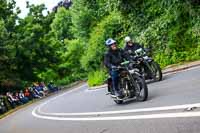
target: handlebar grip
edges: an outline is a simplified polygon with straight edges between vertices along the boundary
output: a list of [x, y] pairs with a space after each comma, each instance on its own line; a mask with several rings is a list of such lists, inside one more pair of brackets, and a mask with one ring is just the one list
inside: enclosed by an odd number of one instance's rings
[[130, 61], [125, 61], [121, 63], [121, 65], [125, 65], [130, 63]]

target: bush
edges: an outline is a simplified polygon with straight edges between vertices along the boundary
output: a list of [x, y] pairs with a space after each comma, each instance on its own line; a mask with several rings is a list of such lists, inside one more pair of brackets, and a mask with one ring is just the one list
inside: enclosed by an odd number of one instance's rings
[[54, 79], [57, 79], [58, 78], [58, 74], [52, 69], [49, 69], [45, 72], [41, 72], [43, 73], [38, 74], [38, 76], [41, 80], [49, 82], [50, 81]]
[[104, 83], [108, 76], [105, 71], [106, 70], [95, 70], [97, 71], [90, 72], [88, 75], [88, 82], [89, 86], [93, 86], [100, 85]]
[[69, 77], [65, 77], [65, 78], [55, 81], [55, 84], [60, 85], [66, 85], [70, 83], [71, 81]]
[[193, 48], [189, 50], [180, 52], [175, 51], [175, 50], [170, 53], [171, 54], [163, 53], [157, 53], [154, 57], [155, 60], [160, 64], [161, 68], [163, 68], [168, 65], [182, 62], [186, 61], [190, 61], [199, 60], [200, 58], [200, 44], [197, 48]]

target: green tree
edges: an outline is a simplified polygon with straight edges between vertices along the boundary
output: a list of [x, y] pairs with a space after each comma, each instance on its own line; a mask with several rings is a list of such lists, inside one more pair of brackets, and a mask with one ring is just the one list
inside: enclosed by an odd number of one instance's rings
[[53, 18], [51, 15], [44, 16], [42, 12], [46, 9], [44, 5], [37, 5], [39, 6], [32, 5], [28, 5], [29, 10], [30, 10], [27, 16], [23, 19], [19, 19], [19, 24], [17, 28], [18, 36], [18, 41], [16, 45], [16, 58], [17, 70], [19, 74], [20, 72], [20, 77], [22, 80], [33, 81], [38, 80], [37, 74], [43, 71], [45, 71], [53, 62], [53, 64], [57, 62], [53, 46], [48, 44], [50, 42], [47, 39], [46, 34], [49, 32], [51, 23]]
[[66, 38], [71, 39], [73, 36], [71, 29], [72, 23], [71, 16], [71, 12], [63, 7], [61, 7], [61, 9], [60, 7], [55, 15], [55, 18], [52, 23], [51, 26], [52, 31], [51, 29], [52, 33], [53, 31], [54, 37], [58, 40], [62, 40], [62, 41]]
[[74, 3], [73, 4], [71, 9], [72, 11], [72, 17], [73, 27], [72, 29], [75, 37], [77, 38], [84, 39], [82, 40], [87, 41], [89, 38], [89, 33], [90, 33], [93, 26], [97, 24], [96, 23], [99, 19], [100, 18], [100, 14], [98, 14], [98, 7], [99, 9], [98, 1], [96, 0], [76, 0], [72, 2]]
[[14, 74], [13, 72], [15, 68], [14, 62], [13, 61], [15, 49], [14, 44], [16, 39], [15, 36], [16, 23], [17, 19], [17, 14], [19, 13], [19, 9], [17, 9], [17, 13], [13, 12], [13, 10], [15, 7], [15, 2], [12, 0], [10, 1], [0, 0], [0, 11], [1, 9], [0, 16], [0, 71], [1, 69], [0, 76], [0, 81], [2, 81], [6, 79], [12, 79], [17, 77], [17, 74]]

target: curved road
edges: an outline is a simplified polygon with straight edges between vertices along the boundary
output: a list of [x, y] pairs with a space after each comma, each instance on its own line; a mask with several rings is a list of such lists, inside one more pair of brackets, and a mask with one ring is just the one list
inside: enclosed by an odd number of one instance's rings
[[131, 132], [138, 133], [199, 133], [200, 131], [200, 66], [189, 70], [188, 70], [164, 76], [164, 80], [160, 82], [148, 84], [149, 92], [149, 96], [148, 100], [144, 102], [128, 101], [121, 105], [116, 105], [109, 96], [106, 95], [106, 88], [102, 89], [89, 91], [86, 84], [72, 90], [64, 92], [42, 100], [16, 112], [7, 117], [0, 120], [0, 133], [74, 133], [129, 133]]

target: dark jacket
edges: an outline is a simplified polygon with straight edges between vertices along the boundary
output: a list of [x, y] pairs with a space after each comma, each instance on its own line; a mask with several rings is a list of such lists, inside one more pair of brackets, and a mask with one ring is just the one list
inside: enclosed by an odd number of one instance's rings
[[122, 49], [118, 49], [114, 51], [110, 49], [109, 49], [105, 55], [104, 58], [104, 63], [107, 68], [110, 69], [113, 67], [111, 66], [119, 66], [121, 62], [122, 62], [127, 59], [127, 57], [125, 53]]
[[131, 45], [130, 47], [127, 43], [125, 46], [124, 51], [126, 52], [130, 50], [134, 53], [134, 51], [140, 48], [144, 48], [142, 46], [137, 43], [133, 43], [132, 47]]

